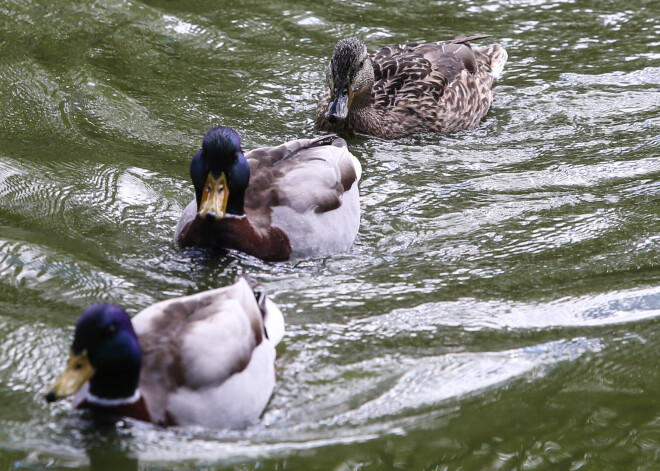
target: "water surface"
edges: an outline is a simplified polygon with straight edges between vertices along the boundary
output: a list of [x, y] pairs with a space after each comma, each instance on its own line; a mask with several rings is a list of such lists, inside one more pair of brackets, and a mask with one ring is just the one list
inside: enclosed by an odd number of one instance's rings
[[[248, 469], [654, 469], [660, 449], [660, 353], [660, 6], [655, 2], [546, 1], [324, 2], [110, 1], [35, 0], [0, 2], [0, 468], [65, 468]], [[358, 239], [349, 253], [291, 264], [268, 264], [236, 253], [221, 257], [177, 249], [171, 240], [178, 215], [193, 196], [187, 168], [207, 128], [221, 123], [237, 129], [247, 150], [313, 134], [313, 118], [329, 55], [338, 38], [353, 35], [363, 38], [370, 49], [399, 42], [445, 39], [460, 34], [489, 33], [508, 49], [509, 59], [491, 111], [479, 128], [449, 136], [417, 136], [391, 142], [360, 136], [348, 142], [364, 169], [361, 185], [363, 215]], [[285, 313], [288, 330], [277, 359], [277, 388], [260, 423], [248, 430], [162, 429], [130, 420], [116, 427], [91, 424], [63, 402], [49, 407], [41, 395], [65, 363], [75, 320], [84, 307], [99, 300], [123, 304], [131, 314], [157, 301], [231, 283], [241, 273], [249, 273], [265, 285]]]

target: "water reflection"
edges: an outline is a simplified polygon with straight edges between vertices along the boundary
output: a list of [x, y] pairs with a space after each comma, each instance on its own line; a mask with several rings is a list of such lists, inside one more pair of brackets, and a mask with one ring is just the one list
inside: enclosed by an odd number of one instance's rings
[[[658, 289], [659, 111], [657, 52], [660, 13], [654, 4], [635, 0], [623, 9], [615, 3], [548, 1], [343, 2], [334, 4], [185, 2], [101, 0], [89, 3], [56, 1], [5, 2], [0, 26], [3, 63], [0, 73], [0, 363], [0, 467], [136, 467], [138, 463], [165, 467], [246, 464], [245, 468], [332, 469], [377, 467], [495, 469], [507, 468], [655, 467], [658, 447], [657, 364], [660, 293]], [[365, 168], [361, 186], [363, 218], [357, 242], [351, 253], [293, 264], [268, 264], [233, 252], [223, 257], [176, 249], [171, 238], [181, 210], [193, 196], [187, 169], [204, 131], [217, 123], [235, 127], [248, 149], [312, 134], [314, 111], [331, 47], [339, 37], [358, 35], [372, 48], [397, 42], [448, 38], [463, 32], [492, 32], [511, 54], [491, 112], [479, 128], [450, 136], [417, 136], [390, 143], [359, 136], [348, 143]], [[127, 421], [126, 426], [97, 427], [64, 403], [48, 408], [40, 397], [66, 357], [73, 323], [85, 306], [100, 300], [122, 303], [131, 314], [159, 300], [224, 285], [247, 272], [265, 285], [286, 314], [289, 331], [279, 352], [277, 389], [260, 424], [246, 431], [167, 430]]]
[[121, 433], [121, 426], [124, 424], [113, 422], [101, 422], [95, 419], [88, 427], [84, 436], [84, 445], [89, 461], [89, 467], [90, 471], [107, 471], [125, 470], [129, 471], [138, 469], [138, 459], [131, 447], [131, 443], [127, 438], [125, 433]]

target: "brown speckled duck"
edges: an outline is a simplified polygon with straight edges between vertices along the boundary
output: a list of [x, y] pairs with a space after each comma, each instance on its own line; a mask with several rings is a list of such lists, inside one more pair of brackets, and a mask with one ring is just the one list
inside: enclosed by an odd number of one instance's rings
[[448, 133], [471, 128], [477, 125], [488, 111], [493, 99], [492, 84], [501, 74], [508, 56], [505, 49], [497, 44], [475, 49], [468, 42], [485, 38], [490, 35], [479, 35], [470, 37], [460, 36], [452, 40], [425, 44], [408, 44], [385, 47], [369, 54], [363, 41], [353, 38], [342, 39], [336, 45], [326, 72], [326, 89], [318, 104], [316, 120], [316, 129], [350, 135], [361, 133], [387, 139], [394, 139], [417, 133]]
[[237, 250], [268, 261], [278, 261], [323, 256], [349, 250], [357, 234], [360, 220], [360, 209], [358, 183], [361, 173], [360, 163], [348, 150], [344, 140], [334, 135], [313, 139], [299, 139], [273, 147], [256, 149], [244, 154], [239, 136], [232, 128], [216, 127], [206, 132], [201, 149], [192, 160], [190, 170], [196, 197], [185, 209], [175, 230], [175, 240], [180, 247], [204, 247]]

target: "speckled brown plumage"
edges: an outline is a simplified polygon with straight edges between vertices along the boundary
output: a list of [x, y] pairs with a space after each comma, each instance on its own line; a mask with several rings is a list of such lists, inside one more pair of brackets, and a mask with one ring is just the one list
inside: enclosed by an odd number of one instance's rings
[[[356, 132], [393, 140], [411, 134], [430, 132], [447, 133], [473, 128], [488, 112], [493, 99], [492, 84], [501, 72], [507, 57], [506, 51], [499, 45], [495, 44], [482, 48], [473, 48], [468, 42], [489, 37], [484, 35], [427, 44], [407, 44], [386, 47], [367, 55], [363, 42], [352, 38], [342, 40], [337, 44], [327, 71], [327, 86], [318, 104], [316, 120], [316, 129], [351, 135]], [[354, 94], [345, 119], [332, 123], [329, 109], [342, 84], [344, 80]]]

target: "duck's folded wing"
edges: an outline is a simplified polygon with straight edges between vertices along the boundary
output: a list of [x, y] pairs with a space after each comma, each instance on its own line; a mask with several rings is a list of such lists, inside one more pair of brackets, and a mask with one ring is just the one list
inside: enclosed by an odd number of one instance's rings
[[[269, 391], [259, 392], [259, 396], [270, 395], [274, 382], [273, 362], [275, 349], [265, 337], [262, 314], [251, 287], [243, 278], [236, 283], [227, 287], [161, 302], [142, 311], [132, 320], [143, 351], [140, 387], [144, 395], [154, 422], [166, 424], [196, 423], [211, 426], [224, 426], [216, 423], [218, 415], [213, 410], [232, 406], [227, 404], [215, 404], [219, 398], [216, 393], [233, 377], [248, 369], [257, 351], [261, 361], [269, 363], [258, 367], [265, 375], [264, 382]], [[261, 346], [266, 344], [269, 353], [263, 355]], [[262, 388], [260, 384], [254, 384], [254, 388]], [[225, 426], [236, 426], [234, 422]], [[211, 414], [206, 419], [203, 414]]]
[[[314, 138], [298, 139], [286, 142], [278, 146], [258, 148], [248, 152], [245, 155], [250, 165], [251, 173], [257, 170], [262, 171], [265, 169], [271, 169], [278, 165], [281, 161], [290, 159], [300, 152], [312, 147], [316, 147], [331, 144], [336, 140], [336, 135], [332, 134], [327, 135]], [[339, 138], [345, 147], [345, 142]]]
[[[344, 140], [331, 136], [312, 140], [300, 140], [288, 142], [277, 148], [265, 149], [251, 152], [249, 158], [251, 173], [250, 182], [245, 197], [245, 208], [251, 223], [257, 230], [266, 233], [274, 227], [284, 235], [291, 249], [291, 258], [302, 258], [346, 251], [351, 247], [359, 229], [360, 213], [358, 184], [361, 174], [360, 162], [350, 153]], [[280, 158], [275, 161], [274, 155]]]
[[361, 175], [361, 167], [359, 162], [348, 150], [346, 143], [343, 139], [331, 137], [330, 139], [322, 138], [312, 140], [302, 139], [288, 142], [279, 147], [267, 149], [259, 149], [250, 153], [249, 157], [259, 159], [259, 166], [251, 164], [251, 180], [246, 197], [246, 205], [251, 207], [264, 206], [271, 208], [282, 206], [288, 207], [298, 213], [304, 213], [311, 210], [318, 213], [334, 210], [341, 206], [343, 194], [357, 184]]
[[407, 44], [382, 48], [371, 55], [376, 82], [374, 86], [375, 105], [384, 107], [403, 106], [410, 104], [423, 105], [419, 100], [428, 101], [430, 106], [440, 101], [448, 85], [464, 71], [474, 74], [478, 67], [475, 53], [467, 41], [489, 36], [482, 35], [468, 38], [458, 38], [454, 40], [427, 44]]
[[428, 59], [421, 55], [409, 54], [399, 54], [394, 56], [386, 58], [378, 63], [374, 62], [374, 71], [377, 80], [373, 88], [374, 105], [388, 108], [405, 104], [409, 102], [414, 103], [422, 97], [426, 99], [438, 102], [444, 94], [447, 84], [464, 68], [460, 60], [451, 56], [447, 56], [448, 60], [442, 70], [436, 70]]

